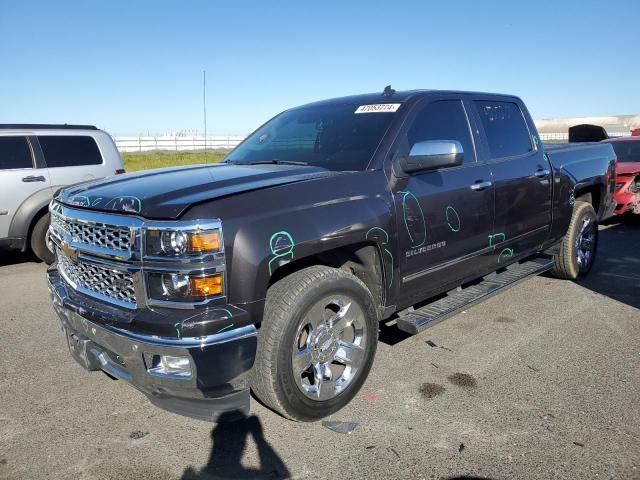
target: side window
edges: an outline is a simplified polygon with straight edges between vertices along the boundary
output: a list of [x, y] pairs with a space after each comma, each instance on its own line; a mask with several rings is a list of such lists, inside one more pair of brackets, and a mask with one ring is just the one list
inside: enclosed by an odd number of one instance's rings
[[102, 164], [102, 158], [95, 140], [89, 136], [38, 136], [38, 140], [41, 146], [48, 168], [91, 165], [97, 165]]
[[33, 162], [31, 150], [28, 144], [26, 137], [8, 137], [0, 136], [0, 170], [33, 168]]
[[511, 102], [481, 101], [474, 101], [484, 128], [492, 158], [502, 158], [522, 155], [532, 151], [533, 147], [528, 129], [523, 115], [518, 105]]
[[417, 142], [428, 140], [456, 140], [462, 145], [464, 157], [464, 163], [471, 163], [476, 161], [473, 143], [466, 114], [462, 102], [458, 100], [444, 100], [430, 103], [423, 108], [416, 116], [407, 133], [408, 150]]

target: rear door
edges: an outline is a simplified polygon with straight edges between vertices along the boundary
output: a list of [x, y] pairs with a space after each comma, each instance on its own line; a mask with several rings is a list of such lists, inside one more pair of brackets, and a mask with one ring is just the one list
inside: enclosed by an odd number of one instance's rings
[[495, 250], [494, 254], [498, 263], [502, 263], [515, 256], [525, 255], [538, 249], [547, 238], [551, 222], [551, 205], [552, 199], [551, 168], [533, 128], [528, 127], [532, 124], [527, 112], [522, 109], [516, 99], [501, 98], [478, 98], [473, 100], [479, 124], [484, 135], [483, 148], [481, 154], [486, 160], [491, 169], [495, 193], [495, 216], [494, 225], [488, 239], [489, 243]]
[[7, 238], [9, 234], [9, 229], [13, 218], [22, 203], [38, 191], [51, 188], [50, 178], [47, 169], [42, 165], [37, 164], [32, 145], [32, 139], [26, 136], [0, 136], [0, 238]]
[[462, 279], [484, 271], [488, 261], [486, 257], [487, 239], [493, 224], [493, 191], [491, 185], [491, 171], [487, 165], [477, 161], [474, 139], [464, 104], [460, 97], [427, 97], [415, 107], [398, 139], [397, 155], [407, 154], [415, 143], [427, 140], [457, 140], [462, 145], [464, 157], [462, 165], [430, 171], [416, 172], [398, 182], [393, 188], [397, 222], [400, 270], [402, 274], [401, 291], [404, 303], [410, 303], [449, 288]]
[[72, 184], [105, 176], [103, 165], [104, 161], [95, 139], [88, 135], [44, 135], [38, 135], [38, 142], [51, 176], [52, 185], [57, 187]]

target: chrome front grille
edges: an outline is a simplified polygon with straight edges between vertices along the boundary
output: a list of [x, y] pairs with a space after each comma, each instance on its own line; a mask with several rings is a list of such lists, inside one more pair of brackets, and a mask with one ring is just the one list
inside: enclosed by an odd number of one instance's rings
[[133, 278], [129, 272], [74, 260], [66, 256], [59, 248], [57, 252], [58, 265], [58, 269], [68, 282], [75, 288], [81, 291], [86, 290], [89, 294], [108, 301], [114, 301], [123, 302], [131, 307], [136, 307], [136, 297]]
[[131, 229], [119, 226], [100, 223], [86, 223], [67, 218], [52, 212], [51, 217], [51, 222], [52, 230], [62, 239], [66, 235], [70, 235], [72, 241], [94, 247], [126, 252], [130, 251], [133, 241]]

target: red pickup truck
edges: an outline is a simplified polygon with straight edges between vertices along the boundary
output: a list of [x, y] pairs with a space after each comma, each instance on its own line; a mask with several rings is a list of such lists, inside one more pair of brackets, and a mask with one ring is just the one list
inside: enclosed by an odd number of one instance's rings
[[640, 214], [640, 136], [612, 138], [604, 140], [605, 143], [611, 143], [617, 156], [618, 161], [616, 169], [616, 181], [614, 197], [616, 204], [615, 215], [621, 215], [627, 213], [633, 213]]

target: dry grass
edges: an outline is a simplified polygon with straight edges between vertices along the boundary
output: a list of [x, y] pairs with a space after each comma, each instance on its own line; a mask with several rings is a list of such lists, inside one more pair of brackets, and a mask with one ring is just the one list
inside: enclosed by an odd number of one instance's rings
[[218, 163], [230, 150], [222, 150], [200, 151], [173, 151], [159, 150], [144, 152], [125, 152], [121, 154], [126, 171], [130, 172], [149, 169], [207, 163]]

